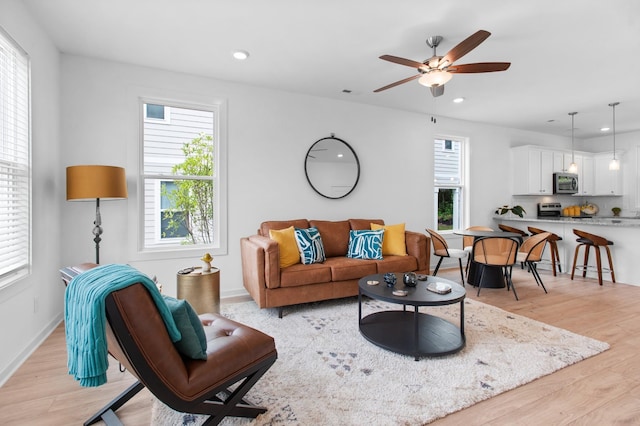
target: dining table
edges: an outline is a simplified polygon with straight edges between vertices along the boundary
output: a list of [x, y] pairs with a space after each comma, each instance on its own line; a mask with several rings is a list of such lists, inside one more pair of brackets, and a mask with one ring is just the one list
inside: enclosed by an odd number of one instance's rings
[[[475, 262], [473, 259], [473, 253], [470, 253], [471, 258], [467, 275], [467, 283], [475, 287], [480, 284], [480, 276], [482, 279], [482, 288], [505, 288], [506, 284], [503, 272], [502, 267], [498, 266], [492, 266]], [[464, 236], [470, 236], [474, 238], [474, 243], [478, 238], [489, 237], [503, 237], [512, 238], [518, 241], [519, 245], [523, 242], [522, 235], [513, 232], [499, 231], [468, 230], [463, 229], [453, 231], [454, 234]]]

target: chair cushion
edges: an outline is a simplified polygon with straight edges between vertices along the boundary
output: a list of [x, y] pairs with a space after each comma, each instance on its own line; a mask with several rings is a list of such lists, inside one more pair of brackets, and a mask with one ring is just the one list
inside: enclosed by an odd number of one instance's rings
[[279, 246], [280, 262], [280, 267], [284, 268], [300, 263], [300, 255], [295, 235], [295, 230], [293, 226], [280, 230], [269, 229], [269, 237], [277, 242]]
[[380, 229], [381, 230], [351, 230], [349, 236], [349, 243], [347, 257], [357, 259], [382, 259], [382, 242], [384, 230]]
[[450, 257], [457, 258], [466, 258], [469, 254], [470, 253], [462, 249], [449, 248], [448, 250], [449, 254]]
[[189, 303], [185, 300], [180, 300], [169, 296], [162, 295], [173, 317], [177, 327], [181, 334], [181, 339], [174, 344], [180, 353], [190, 358], [207, 360], [207, 341], [203, 326], [197, 314]]
[[407, 255], [406, 249], [405, 232], [405, 223], [402, 223], [394, 225], [381, 225], [374, 223], [370, 223], [371, 230], [376, 230], [383, 229], [384, 231], [382, 246], [382, 255], [384, 256], [388, 255], [405, 256]]
[[325, 254], [322, 239], [317, 228], [313, 227], [305, 229], [295, 229], [295, 238], [299, 251], [301, 263], [306, 264], [321, 263], [325, 261]]

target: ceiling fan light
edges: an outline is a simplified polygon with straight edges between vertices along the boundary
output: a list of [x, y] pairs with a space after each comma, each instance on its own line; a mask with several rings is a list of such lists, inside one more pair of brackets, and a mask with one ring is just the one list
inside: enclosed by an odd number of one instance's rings
[[452, 74], [448, 72], [439, 70], [434, 70], [429, 72], [422, 75], [419, 79], [419, 83], [425, 86], [430, 87], [440, 86], [446, 83], [452, 78]]

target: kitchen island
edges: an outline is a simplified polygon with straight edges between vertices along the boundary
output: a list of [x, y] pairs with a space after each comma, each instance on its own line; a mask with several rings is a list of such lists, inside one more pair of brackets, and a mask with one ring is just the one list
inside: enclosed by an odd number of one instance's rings
[[[564, 217], [550, 217], [546, 218], [526, 217], [509, 217], [505, 215], [494, 216], [495, 225], [502, 223], [527, 231], [528, 226], [539, 228], [559, 235], [563, 240], [558, 242], [562, 273], [571, 273], [577, 236], [573, 233], [573, 229], [579, 229], [606, 238], [614, 243], [611, 248], [616, 278], [616, 282], [640, 286], [640, 278], [633, 265], [638, 261], [636, 253], [637, 243], [640, 239], [640, 218], [626, 217], [603, 217], [599, 216], [578, 218]], [[595, 267], [595, 255], [590, 253], [589, 265]], [[597, 278], [597, 274], [591, 270], [587, 272], [588, 277]], [[611, 281], [610, 274], [604, 273], [602, 278], [606, 281]], [[547, 261], [539, 267], [551, 269]], [[582, 263], [583, 251], [580, 251], [578, 264]], [[549, 253], [546, 247], [544, 257], [549, 259]]]

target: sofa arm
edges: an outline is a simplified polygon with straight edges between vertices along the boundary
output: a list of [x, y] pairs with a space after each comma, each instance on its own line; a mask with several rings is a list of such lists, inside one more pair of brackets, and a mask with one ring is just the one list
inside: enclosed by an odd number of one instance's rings
[[418, 270], [423, 271], [427, 271], [427, 275], [430, 270], [430, 239], [424, 234], [411, 231], [405, 231], [405, 237], [407, 254], [416, 257], [418, 264]]
[[241, 255], [244, 286], [250, 293], [256, 302], [264, 299], [264, 289], [269, 288], [276, 288], [280, 287], [279, 247], [277, 242], [269, 238], [258, 235], [254, 235], [246, 238], [241, 238]]

